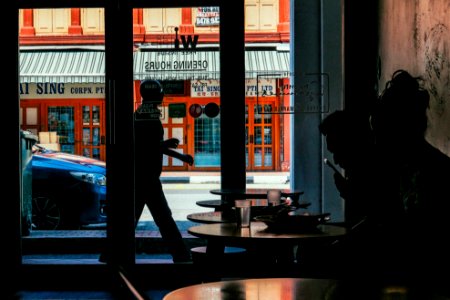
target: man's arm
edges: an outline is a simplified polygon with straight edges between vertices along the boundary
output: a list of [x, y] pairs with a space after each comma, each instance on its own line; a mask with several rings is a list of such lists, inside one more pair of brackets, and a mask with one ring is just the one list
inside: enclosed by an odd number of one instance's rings
[[194, 161], [192, 156], [188, 154], [183, 154], [174, 150], [170, 148], [163, 148], [163, 153], [167, 155], [178, 159], [190, 165], [192, 165]]

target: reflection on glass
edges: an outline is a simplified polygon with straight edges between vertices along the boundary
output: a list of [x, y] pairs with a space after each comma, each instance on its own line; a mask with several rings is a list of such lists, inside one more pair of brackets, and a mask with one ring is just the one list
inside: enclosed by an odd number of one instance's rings
[[265, 126], [264, 129], [264, 143], [265, 145], [269, 145], [272, 144], [272, 127], [270, 126]]
[[100, 144], [100, 128], [96, 127], [97, 128], [93, 128], [93, 132], [92, 143], [93, 146], [99, 146]]
[[254, 106], [254, 124], [261, 124], [262, 120], [261, 121], [262, 106], [258, 104]]
[[[271, 124], [272, 122], [272, 114], [270, 113], [265, 113], [264, 116], [264, 123], [267, 124]], [[271, 112], [272, 110], [272, 105], [268, 104], [267, 103], [264, 107], [264, 111], [267, 112]]]
[[254, 163], [255, 167], [261, 167], [262, 165], [262, 148], [260, 147], [255, 147], [254, 150]]
[[257, 145], [261, 145], [262, 143], [262, 132], [261, 127], [255, 127], [254, 130], [254, 136], [255, 136], [254, 140], [254, 144]]
[[245, 150], [246, 167], [250, 166], [249, 165], [249, 151], [247, 146], [245, 149]]
[[203, 113], [200, 117], [195, 119], [194, 123], [195, 127], [194, 136], [194, 148], [195, 150], [194, 155], [195, 165], [200, 167], [201, 166], [220, 166], [220, 115], [211, 119], [205, 115]]
[[83, 125], [89, 125], [90, 123], [90, 107], [88, 106], [83, 106], [82, 111], [83, 109]]
[[93, 125], [99, 125], [100, 123], [100, 116], [99, 114], [100, 110], [99, 106], [93, 106], [92, 111], [92, 121]]
[[56, 131], [59, 137], [59, 141], [61, 146], [61, 151], [69, 153], [75, 153], [75, 147], [74, 149], [75, 141], [74, 113], [74, 106], [50, 106], [47, 113], [48, 119], [48, 131]]
[[100, 159], [100, 149], [98, 148], [93, 148], [92, 155], [93, 158]]
[[89, 145], [90, 143], [90, 138], [91, 140], [90, 133], [90, 128], [83, 128], [83, 138], [82, 136], [83, 145]]
[[264, 150], [264, 164], [266, 167], [271, 166], [272, 166], [272, 148], [270, 147], [266, 147]]
[[90, 149], [88, 148], [83, 148], [83, 154], [82, 155], [86, 157], [90, 157]]

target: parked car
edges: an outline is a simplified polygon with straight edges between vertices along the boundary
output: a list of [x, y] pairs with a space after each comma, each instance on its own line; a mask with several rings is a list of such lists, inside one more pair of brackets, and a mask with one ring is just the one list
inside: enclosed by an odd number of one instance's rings
[[77, 229], [85, 225], [92, 225], [106, 222], [105, 202], [106, 198], [106, 166], [105, 162], [87, 157], [49, 150], [35, 143], [31, 159], [32, 167], [32, 229]]

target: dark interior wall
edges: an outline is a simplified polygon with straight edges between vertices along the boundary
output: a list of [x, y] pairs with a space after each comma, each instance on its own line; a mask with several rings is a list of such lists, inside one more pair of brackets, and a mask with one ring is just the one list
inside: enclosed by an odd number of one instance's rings
[[430, 108], [428, 112], [429, 120], [427, 135], [427, 140], [443, 152], [450, 156], [450, 16], [450, 1], [446, 0], [414, 1], [406, 0], [379, 0], [379, 27], [380, 89], [384, 87], [385, 82], [389, 79], [393, 72], [398, 69], [404, 69], [416, 76], [420, 76], [424, 78], [431, 95]]
[[378, 0], [363, 1], [355, 0], [344, 0], [344, 7], [344, 95], [345, 109], [360, 113], [368, 110], [372, 99], [376, 94], [377, 72], [377, 60], [378, 36], [377, 15]]

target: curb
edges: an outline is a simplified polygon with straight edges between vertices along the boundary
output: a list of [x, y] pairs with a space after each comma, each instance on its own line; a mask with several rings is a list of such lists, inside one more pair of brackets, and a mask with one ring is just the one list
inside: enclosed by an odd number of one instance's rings
[[[162, 176], [160, 179], [162, 184], [178, 184], [182, 183], [187, 184], [191, 183], [196, 184], [220, 184], [221, 180], [220, 176]], [[264, 175], [266, 176], [246, 176], [246, 183], [251, 184], [277, 183], [282, 184], [286, 183], [290, 181], [290, 175], [270, 176]]]

